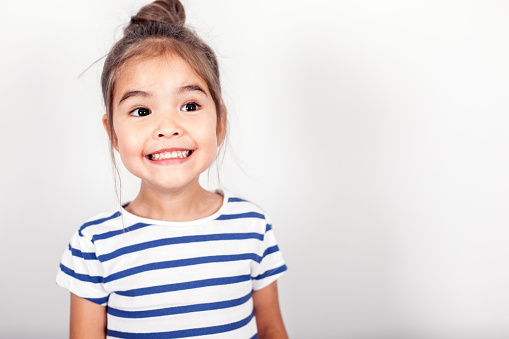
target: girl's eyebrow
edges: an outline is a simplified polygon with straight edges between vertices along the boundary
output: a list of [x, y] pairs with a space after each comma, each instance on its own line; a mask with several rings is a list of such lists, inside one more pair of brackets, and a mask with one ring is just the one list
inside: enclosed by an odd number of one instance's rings
[[189, 91], [197, 91], [201, 92], [205, 94], [207, 94], [199, 85], [195, 84], [190, 84], [192, 85], [186, 85], [181, 87], [176, 91], [179, 93], [181, 93]]
[[136, 90], [134, 91], [129, 91], [125, 93], [122, 97], [119, 102], [119, 104], [123, 101], [131, 97], [138, 96], [146, 97], [150, 97], [151, 95], [150, 93], [142, 91]]
[[[131, 97], [139, 96], [144, 97], [151, 97], [152, 95], [151, 93], [143, 91], [137, 90], [133, 90], [135, 91], [129, 91], [125, 93], [119, 101], [119, 104], [123, 101]], [[187, 85], [180, 87], [177, 89], [177, 93], [180, 93], [192, 91], [198, 91], [204, 93], [202, 94], [206, 94], [206, 93], [199, 85], [195, 84], [190, 84], [192, 85]]]

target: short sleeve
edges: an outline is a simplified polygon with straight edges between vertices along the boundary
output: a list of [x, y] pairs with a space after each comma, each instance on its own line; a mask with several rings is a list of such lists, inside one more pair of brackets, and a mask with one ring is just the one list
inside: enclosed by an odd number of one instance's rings
[[103, 268], [101, 263], [97, 258], [95, 247], [92, 241], [77, 232], [72, 237], [67, 249], [63, 252], [59, 271], [56, 279], [57, 285], [64, 287], [74, 294], [98, 304], [102, 305], [106, 305], [108, 300], [108, 294], [104, 287], [103, 280]]
[[270, 219], [266, 216], [265, 232], [259, 253], [261, 254], [259, 261], [253, 265], [252, 272], [252, 280], [253, 290], [259, 290], [269, 285], [280, 277], [287, 269], [282, 253], [277, 243]]

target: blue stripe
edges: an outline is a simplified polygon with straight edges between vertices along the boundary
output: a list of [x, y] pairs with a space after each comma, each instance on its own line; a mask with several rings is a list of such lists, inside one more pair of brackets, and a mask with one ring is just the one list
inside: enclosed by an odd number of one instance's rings
[[125, 233], [143, 228], [147, 226], [150, 226], [150, 224], [141, 223], [137, 223], [137, 224], [132, 225], [124, 229], [106, 232], [101, 234], [97, 234], [93, 236], [91, 240], [93, 244], [94, 242], [98, 240], [102, 240], [110, 238], [121, 234], [125, 234]]
[[181, 306], [150, 310], [140, 311], [126, 311], [108, 307], [107, 313], [110, 315], [123, 318], [145, 318], [158, 317], [172, 315], [206, 311], [224, 309], [239, 306], [250, 300], [251, 296], [251, 292], [245, 296], [236, 299], [216, 302], [200, 304]]
[[179, 283], [170, 284], [150, 287], [134, 289], [125, 291], [120, 291], [114, 292], [118, 295], [129, 297], [134, 297], [152, 294], [163, 293], [191, 289], [207, 287], [213, 286], [233, 284], [251, 280], [251, 276], [249, 274], [247, 275], [235, 276], [231, 277], [217, 278], [206, 279], [202, 280]]
[[210, 263], [225, 262], [247, 260], [252, 260], [258, 263], [269, 254], [279, 251], [278, 245], [276, 245], [266, 249], [262, 257], [259, 256], [253, 253], [249, 253], [232, 255], [224, 255], [201, 257], [151, 263], [142, 265], [114, 273], [104, 278], [100, 276], [91, 276], [84, 274], [80, 274], [76, 272], [60, 263], [60, 267], [63, 272], [79, 280], [87, 282], [98, 283], [106, 283], [129, 276], [148, 271], [153, 270], [172, 268]]
[[271, 229], [272, 231], [272, 225], [271, 224], [267, 224], [266, 227], [266, 232], [265, 230], [266, 233], [270, 231]]
[[120, 216], [122, 214], [118, 211], [111, 215], [111, 216], [95, 220], [84, 223], [80, 228], [78, 233], [79, 233], [80, 237], [84, 235], [80, 232], [84, 231], [82, 230], [89, 226], [94, 225], [100, 224], [108, 220], [116, 218]]
[[98, 258], [102, 263], [118, 257], [122, 255], [157, 247], [178, 244], [213, 241], [234, 240], [257, 239], [263, 241], [264, 234], [254, 233], [234, 233], [214, 234], [191, 236], [187, 236], [171, 238], [167, 238], [144, 242], [144, 243], [137, 244], [124, 247], [107, 254], [101, 255]]
[[258, 339], [258, 337], [256, 333], [254, 336], [249, 339]]
[[104, 304], [108, 302], [109, 296], [102, 298], [84, 298], [86, 299], [100, 305]]
[[283, 265], [275, 269], [269, 270], [260, 275], [253, 277], [253, 280], [260, 280], [286, 271], [287, 270], [287, 266], [283, 264]]
[[236, 197], [230, 197], [228, 200], [228, 202], [246, 202], [246, 200]]
[[268, 248], [267, 248], [263, 254], [263, 257], [261, 258], [265, 258], [268, 255], [272, 253], [278, 252], [279, 250], [278, 246], [276, 245], [273, 246]]
[[158, 262], [141, 265], [112, 274], [104, 278], [104, 283], [106, 283], [143, 272], [153, 270], [164, 269], [187, 266], [210, 263], [225, 262], [247, 260], [252, 260], [257, 262], [261, 262], [261, 257], [253, 253], [245, 253], [247, 254], [224, 255], [201, 257], [168, 261]]
[[77, 279], [85, 282], [98, 283], [102, 283], [103, 281], [103, 277], [99, 276], [90, 276], [85, 274], [81, 274], [77, 273], [73, 270], [67, 267], [62, 264], [60, 264], [60, 269], [66, 274]]
[[145, 339], [149, 338], [152, 339], [185, 338], [196, 336], [201, 336], [222, 333], [236, 330], [245, 326], [251, 321], [255, 313], [251, 313], [248, 317], [237, 322], [223, 325], [208, 327], [191, 329], [166, 332], [144, 333], [133, 333], [110, 330], [106, 331], [108, 336], [119, 338], [136, 339]]
[[229, 220], [233, 219], [250, 218], [254, 218], [265, 219], [264, 215], [259, 213], [253, 212], [249, 212], [245, 213], [235, 214], [226, 215], [222, 215], [215, 219], [218, 220]]
[[70, 243], [69, 245], [69, 249], [73, 257], [74, 256], [79, 257], [85, 260], [97, 260], [97, 257], [95, 253], [93, 252], [83, 252], [79, 250], [72, 247]]

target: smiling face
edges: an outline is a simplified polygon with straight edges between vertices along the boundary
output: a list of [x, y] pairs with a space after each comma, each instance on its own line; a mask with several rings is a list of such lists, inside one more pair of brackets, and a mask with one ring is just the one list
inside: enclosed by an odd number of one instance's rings
[[205, 82], [182, 58], [174, 55], [165, 55], [158, 57], [130, 61], [124, 68], [122, 74], [116, 82], [113, 95], [112, 110], [114, 134], [112, 138], [113, 145], [119, 153], [125, 167], [134, 175], [140, 178], [145, 188], [161, 190], [174, 190], [199, 185], [198, 178], [214, 161], [218, 147], [222, 140], [223, 126], [217, 126], [216, 107]]

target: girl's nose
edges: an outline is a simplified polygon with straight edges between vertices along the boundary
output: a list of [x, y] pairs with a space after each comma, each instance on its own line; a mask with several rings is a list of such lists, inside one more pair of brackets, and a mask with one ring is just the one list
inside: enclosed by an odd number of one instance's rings
[[176, 137], [182, 135], [183, 130], [179, 123], [172, 117], [166, 115], [160, 119], [159, 123], [154, 132], [156, 138], [163, 138]]
[[179, 132], [177, 131], [172, 132], [174, 133], [167, 133], [169, 134], [162, 133], [162, 132], [157, 135], [160, 138], [170, 135], [177, 136], [179, 135]]

